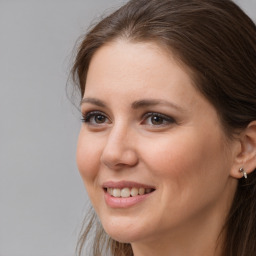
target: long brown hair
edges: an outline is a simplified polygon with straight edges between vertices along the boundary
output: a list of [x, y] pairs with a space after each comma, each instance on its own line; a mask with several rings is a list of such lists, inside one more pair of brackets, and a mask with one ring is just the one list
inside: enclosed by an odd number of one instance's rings
[[[236, 4], [229, 0], [131, 0], [125, 5], [101, 21], [89, 31], [82, 41], [78, 50], [72, 72], [73, 78], [83, 97], [85, 87], [88, 68], [92, 57], [99, 48], [108, 42], [121, 38], [134, 42], [145, 42], [150, 41], [155, 42], [170, 50], [180, 62], [189, 68], [195, 86], [212, 104], [216, 109], [228, 138], [232, 139], [235, 132], [244, 128], [252, 121], [256, 119], [256, 26], [252, 21]], [[254, 171], [248, 177], [248, 183], [243, 179], [239, 180], [238, 187], [224, 228], [226, 236], [223, 252], [225, 256], [254, 256], [256, 252], [256, 172]], [[96, 227], [93, 256], [106, 255], [106, 251], [116, 256], [129, 256], [133, 254], [130, 244], [123, 244], [113, 240], [105, 233], [94, 213], [82, 232], [78, 246], [79, 255], [81, 255], [83, 246], [92, 227]]]

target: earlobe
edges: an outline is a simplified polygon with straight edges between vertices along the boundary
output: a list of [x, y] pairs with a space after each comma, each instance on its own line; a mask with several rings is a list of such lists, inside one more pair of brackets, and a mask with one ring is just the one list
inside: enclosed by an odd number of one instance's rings
[[252, 121], [244, 130], [240, 135], [239, 141], [240, 145], [240, 149], [237, 153], [235, 157], [235, 161], [232, 169], [231, 170], [231, 176], [235, 178], [239, 179], [243, 177], [246, 178], [248, 173], [249, 174], [252, 172], [256, 169], [256, 121]]

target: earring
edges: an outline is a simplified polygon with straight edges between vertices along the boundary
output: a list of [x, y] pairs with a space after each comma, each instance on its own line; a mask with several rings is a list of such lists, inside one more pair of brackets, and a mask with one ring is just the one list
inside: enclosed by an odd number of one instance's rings
[[240, 168], [239, 171], [241, 173], [243, 173], [244, 178], [247, 179], [247, 174], [245, 170], [243, 169], [245, 168]]

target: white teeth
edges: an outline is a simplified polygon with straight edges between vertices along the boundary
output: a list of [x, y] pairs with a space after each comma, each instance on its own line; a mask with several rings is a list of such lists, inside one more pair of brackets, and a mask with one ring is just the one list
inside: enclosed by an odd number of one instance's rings
[[145, 193], [145, 188], [139, 188], [139, 195], [144, 195]]
[[117, 188], [113, 188], [112, 191], [114, 197], [120, 197], [121, 195], [121, 190]]
[[121, 191], [121, 197], [128, 198], [126, 197], [130, 197], [130, 189], [128, 188], [123, 188]]
[[121, 189], [117, 188], [107, 188], [107, 193], [114, 197], [118, 197], [116, 198], [122, 197], [122, 198], [135, 197], [135, 196], [147, 194], [152, 192], [152, 189], [150, 188], [130, 188], [125, 188]]
[[132, 197], [135, 196], [136, 196], [140, 193], [139, 192], [138, 188], [132, 188], [130, 193]]

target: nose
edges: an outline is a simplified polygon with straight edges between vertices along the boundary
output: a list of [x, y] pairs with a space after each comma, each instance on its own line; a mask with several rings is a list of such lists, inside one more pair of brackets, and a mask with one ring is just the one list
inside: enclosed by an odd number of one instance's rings
[[113, 127], [107, 136], [106, 143], [101, 155], [101, 162], [110, 169], [117, 170], [117, 169], [133, 167], [138, 164], [138, 157], [135, 146], [136, 144], [135, 137], [132, 131], [124, 127]]

